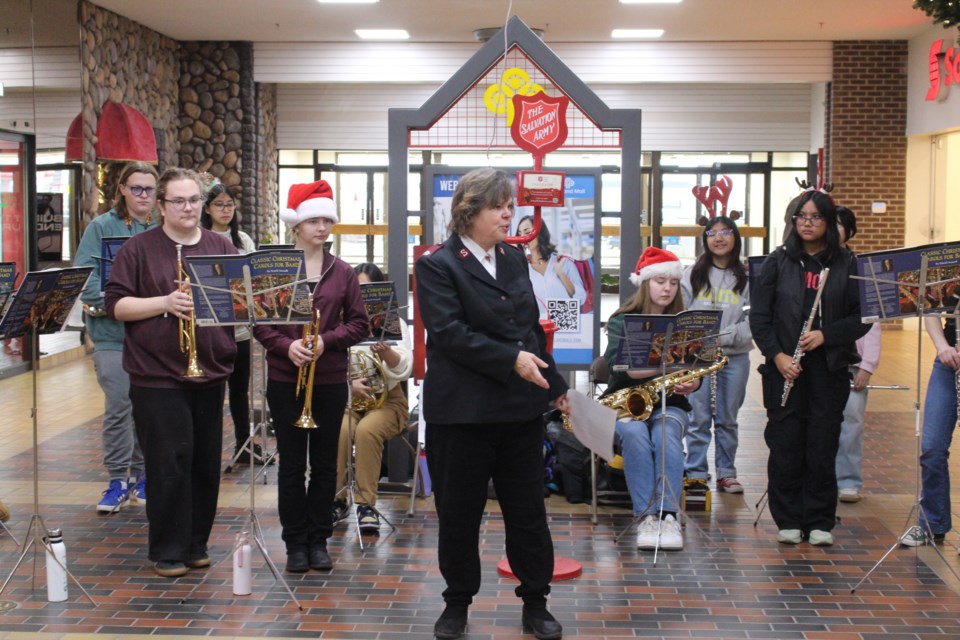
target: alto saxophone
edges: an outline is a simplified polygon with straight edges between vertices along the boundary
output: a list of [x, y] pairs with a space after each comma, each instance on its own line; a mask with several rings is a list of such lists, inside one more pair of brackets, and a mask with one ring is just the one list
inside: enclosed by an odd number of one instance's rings
[[[671, 395], [677, 386], [705, 377], [722, 369], [729, 361], [728, 356], [722, 356], [711, 365], [700, 369], [679, 371], [652, 379], [646, 383], [622, 389], [602, 397], [597, 402], [602, 405], [616, 410], [618, 419], [647, 420], [663, 397]], [[568, 415], [563, 415], [563, 423], [566, 430], [571, 431], [572, 427]]]

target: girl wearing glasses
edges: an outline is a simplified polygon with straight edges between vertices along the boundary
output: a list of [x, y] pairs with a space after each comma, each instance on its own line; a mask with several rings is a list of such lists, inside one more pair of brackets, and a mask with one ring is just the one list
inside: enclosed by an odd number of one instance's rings
[[[250, 447], [243, 447], [250, 435], [249, 402], [248, 396], [249, 388], [251, 334], [248, 326], [235, 326], [234, 332], [237, 348], [237, 354], [229, 381], [229, 393], [228, 397], [230, 413], [234, 424], [235, 441], [234, 464], [249, 464], [251, 449], [256, 463], [261, 464], [265, 462], [261, 445], [251, 441]], [[237, 203], [230, 190], [220, 182], [215, 182], [207, 192], [204, 206], [200, 219], [201, 226], [218, 234], [230, 241], [240, 254], [246, 254], [256, 250], [255, 244], [248, 234], [240, 230]]]
[[166, 170], [158, 182], [156, 192], [163, 225], [131, 237], [117, 254], [104, 295], [108, 316], [126, 323], [122, 363], [130, 378], [130, 394], [137, 433], [144, 452], [147, 481], [148, 554], [158, 576], [175, 577], [210, 565], [207, 543], [215, 515], [219, 488], [224, 386], [233, 366], [236, 350], [232, 327], [195, 327], [195, 350], [202, 377], [185, 377], [189, 356], [181, 351], [181, 321], [189, 321], [196, 297], [182, 288], [178, 271], [178, 244], [182, 247], [182, 256], [235, 254], [238, 250], [225, 238], [201, 228], [199, 221], [203, 201], [200, 177], [191, 170], [174, 168]]
[[746, 269], [741, 261], [741, 238], [736, 224], [730, 217], [717, 216], [707, 222], [702, 239], [704, 250], [694, 265], [685, 269], [681, 283], [684, 306], [689, 309], [722, 311], [720, 345], [729, 360], [725, 367], [712, 375], [716, 377], [715, 385], [708, 377], [700, 388], [689, 396], [693, 417], [686, 433], [687, 456], [685, 470], [688, 479], [706, 483], [708, 476], [708, 449], [711, 438], [711, 426], [715, 435], [715, 469], [718, 492], [743, 493], [743, 488], [737, 478], [735, 462], [738, 445], [738, 412], [744, 401], [749, 369], [749, 351], [754, 348], [746, 309], [749, 304]]
[[[856, 262], [852, 254], [840, 244], [835, 204], [826, 192], [810, 189], [804, 193], [792, 222], [794, 231], [765, 261], [753, 289], [749, 321], [754, 340], [766, 359], [761, 368], [764, 403], [768, 418], [764, 436], [770, 452], [768, 460], [768, 491], [771, 513], [779, 529], [778, 542], [797, 545], [806, 537], [811, 545], [825, 546], [833, 544], [832, 530], [836, 522], [837, 480], [835, 469], [843, 413], [850, 390], [849, 367], [861, 361], [854, 343], [870, 329], [860, 322], [860, 311]], [[802, 335], [802, 328], [812, 311], [822, 271], [830, 269], [812, 327]], [[785, 406], [781, 406], [785, 381], [794, 383]], [[803, 352], [802, 362], [794, 362], [797, 349]]]

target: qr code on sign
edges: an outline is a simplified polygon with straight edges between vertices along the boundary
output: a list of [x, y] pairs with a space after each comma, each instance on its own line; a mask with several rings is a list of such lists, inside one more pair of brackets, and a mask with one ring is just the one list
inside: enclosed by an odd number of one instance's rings
[[547, 304], [548, 316], [556, 326], [558, 332], [571, 332], [578, 333], [580, 330], [580, 305], [579, 300], [548, 299]]

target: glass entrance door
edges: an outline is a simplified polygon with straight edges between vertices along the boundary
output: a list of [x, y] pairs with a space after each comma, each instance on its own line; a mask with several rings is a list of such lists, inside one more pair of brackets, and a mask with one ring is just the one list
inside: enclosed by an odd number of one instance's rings
[[337, 174], [338, 191], [338, 203], [340, 219], [335, 240], [338, 256], [353, 266], [363, 262], [372, 262], [384, 268], [386, 260], [386, 240], [387, 226], [385, 200], [386, 196], [386, 173], [370, 169], [363, 171], [345, 171]]

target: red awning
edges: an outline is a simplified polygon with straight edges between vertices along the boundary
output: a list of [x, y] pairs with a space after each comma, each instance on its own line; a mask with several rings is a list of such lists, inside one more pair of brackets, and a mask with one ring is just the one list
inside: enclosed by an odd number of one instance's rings
[[[154, 163], [158, 161], [154, 131], [147, 119], [137, 110], [129, 105], [113, 102], [107, 102], [103, 106], [97, 126], [96, 156], [98, 160], [126, 162], [131, 161], [140, 161]], [[82, 160], [82, 118], [79, 114], [71, 123], [67, 133], [66, 161], [70, 162]]]

